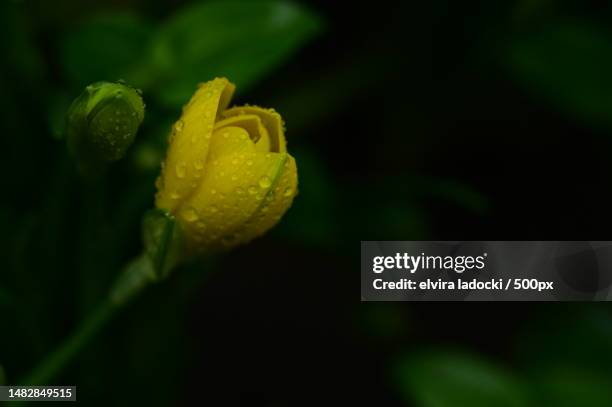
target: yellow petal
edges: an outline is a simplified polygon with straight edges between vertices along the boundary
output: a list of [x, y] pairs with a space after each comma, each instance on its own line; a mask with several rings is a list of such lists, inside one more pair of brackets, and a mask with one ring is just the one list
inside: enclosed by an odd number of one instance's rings
[[215, 130], [209, 148], [208, 161], [214, 161], [224, 156], [235, 154], [241, 154], [254, 153], [256, 152], [254, 143], [250, 138], [247, 130], [242, 127], [229, 126]]
[[240, 107], [235, 107], [225, 110], [220, 114], [225, 118], [227, 118], [244, 115], [255, 115], [259, 117], [267, 130], [270, 138], [269, 142], [270, 146], [269, 151], [276, 152], [286, 152], [286, 142], [284, 132], [284, 125], [281, 117], [279, 113], [272, 109], [267, 109], [255, 106], [244, 106]]
[[256, 143], [263, 137], [268, 139], [268, 133], [259, 116], [255, 115], [245, 115], [235, 116], [220, 121], [215, 124], [215, 130], [218, 130], [224, 127], [230, 126], [241, 127], [247, 131], [252, 141]]
[[[244, 240], [241, 234], [249, 233], [243, 230], [245, 223], [252, 219], [264, 204], [266, 198], [283, 172], [288, 157], [287, 153], [276, 153], [240, 152], [227, 155], [221, 155], [216, 159], [208, 162], [202, 183], [188, 201], [182, 206], [178, 215], [183, 222], [189, 244], [193, 251], [203, 251], [223, 247], [228, 247]], [[221, 136], [221, 133], [215, 133], [215, 137]]]
[[206, 161], [215, 121], [218, 113], [228, 105], [234, 90], [234, 85], [224, 78], [218, 78], [202, 84], [184, 108], [181, 118], [174, 125], [170, 139], [167, 154], [158, 185], [159, 189], [156, 199], [156, 206], [174, 213], [178, 206], [194, 192], [203, 176], [202, 172]]

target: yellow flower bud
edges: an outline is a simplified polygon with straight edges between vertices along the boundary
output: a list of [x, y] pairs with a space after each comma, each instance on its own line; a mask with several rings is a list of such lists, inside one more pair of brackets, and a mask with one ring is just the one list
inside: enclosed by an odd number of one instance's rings
[[282, 117], [274, 110], [251, 106], [228, 108], [235, 86], [224, 78], [218, 78], [200, 85], [188, 104], [184, 106], [181, 118], [173, 125], [166, 157], [157, 184], [156, 206], [173, 214], [179, 221], [183, 229], [188, 248], [192, 252], [201, 252], [231, 247], [245, 243], [264, 233], [276, 224], [291, 205], [297, 191], [297, 171], [295, 159], [287, 153]]

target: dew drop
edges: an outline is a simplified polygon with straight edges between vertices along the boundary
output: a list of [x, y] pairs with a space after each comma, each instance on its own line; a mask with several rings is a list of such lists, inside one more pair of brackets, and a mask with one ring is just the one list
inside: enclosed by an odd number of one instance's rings
[[250, 186], [248, 189], [249, 194], [253, 195], [257, 193], [258, 191], [258, 189], [254, 186]]
[[175, 124], [174, 127], [177, 132], [181, 132], [183, 130], [184, 126], [184, 122], [182, 120], [178, 120]]
[[265, 176], [264, 176], [260, 178], [259, 182], [259, 186], [263, 189], [269, 188], [271, 185], [271, 181], [269, 177]]
[[283, 196], [288, 197], [292, 195], [293, 193], [293, 189], [289, 187], [290, 188], [286, 188], [283, 194]]
[[176, 174], [178, 178], [184, 178], [185, 176], [186, 171], [185, 164], [180, 163], [178, 164], [177, 164], [175, 168]]
[[187, 209], [183, 211], [183, 218], [188, 222], [194, 222], [199, 219], [198, 215], [194, 209], [192, 208], [187, 208]]
[[195, 160], [194, 163], [194, 168], [197, 170], [199, 170], [203, 169], [204, 165], [202, 161], [200, 160]]

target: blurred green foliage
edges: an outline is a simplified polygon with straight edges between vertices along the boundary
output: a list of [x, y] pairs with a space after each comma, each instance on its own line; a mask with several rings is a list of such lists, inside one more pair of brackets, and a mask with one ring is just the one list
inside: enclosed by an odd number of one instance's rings
[[483, 407], [491, 406], [508, 407], [524, 407], [529, 405], [526, 401], [525, 389], [517, 379], [503, 369], [476, 355], [466, 354], [459, 352], [438, 351], [434, 352], [425, 352], [400, 359], [397, 363], [396, 377], [402, 392], [407, 401], [416, 401], [419, 406], [428, 407], [445, 407], [460, 406]]
[[524, 86], [565, 112], [592, 125], [608, 128], [612, 127], [612, 114], [610, 110], [612, 103], [612, 80], [609, 73], [612, 72], [612, 32], [607, 25], [576, 19], [558, 19], [551, 22], [540, 24], [514, 37], [509, 47], [508, 60], [513, 71]]
[[136, 86], [140, 80], [131, 74], [139, 65], [143, 64], [147, 55], [147, 45], [155, 31], [154, 25], [140, 16], [126, 13], [104, 13], [91, 16], [85, 21], [78, 23], [64, 34], [59, 45], [62, 68], [66, 79], [77, 89], [101, 80], [112, 81], [123, 79]]
[[412, 352], [405, 354], [394, 361], [393, 377], [399, 392], [407, 402], [413, 402], [423, 407], [470, 406], [519, 406], [526, 407], [549, 406], [571, 406], [600, 407], [612, 405], [612, 372], [609, 367], [611, 355], [609, 350], [612, 343], [612, 318], [604, 306], [575, 304], [567, 307], [567, 312], [555, 314], [544, 312], [523, 327], [516, 345], [514, 362], [510, 367], [505, 363], [495, 363], [485, 356], [455, 349], [431, 348], [424, 352]]
[[240, 91], [244, 91], [256, 81], [264, 76], [286, 59], [299, 47], [322, 30], [322, 22], [318, 17], [303, 7], [291, 2], [277, 1], [212, 1], [187, 5], [158, 26], [138, 16], [127, 14], [107, 14], [94, 16], [68, 32], [61, 44], [62, 65], [66, 76], [78, 87], [104, 78], [108, 80], [124, 79], [130, 83], [141, 88], [164, 106], [175, 108], [185, 103], [193, 93], [194, 86], [208, 78], [223, 76], [230, 77]]
[[[367, 10], [356, 31], [372, 30], [370, 41], [351, 38], [351, 49], [338, 48], [342, 27], [327, 36], [329, 51], [310, 65], [290, 66], [305, 46], [334, 28], [308, 6], [292, 1], [205, 1], [33, 2], [24, 0], [0, 2], [0, 87], [4, 93], [0, 116], [3, 156], [0, 164], [5, 194], [0, 202], [0, 257], [5, 262], [0, 275], [0, 310], [8, 328], [0, 336], [0, 380], [13, 383], [53, 349], [104, 296], [123, 263], [141, 250], [139, 236], [142, 213], [153, 205], [154, 184], [170, 127], [198, 83], [223, 74], [238, 84], [239, 99], [248, 91], [257, 94], [244, 100], [276, 107], [287, 120], [289, 148], [298, 160], [300, 194], [282, 223], [253, 249], [244, 248], [235, 254], [249, 274], [231, 274], [215, 286], [231, 293], [241, 277], [256, 275], [265, 282], [274, 267], [282, 267], [281, 288], [291, 280], [300, 285], [308, 279], [285, 266], [297, 258], [314, 258], [312, 265], [339, 263], [332, 271], [343, 286], [333, 293], [342, 311], [356, 317], [368, 340], [385, 346], [370, 352], [378, 363], [393, 366], [393, 390], [402, 404], [425, 407], [498, 406], [611, 406], [612, 317], [596, 308], [572, 313], [549, 309], [524, 330], [510, 361], [491, 355], [411, 343], [417, 349], [406, 355], [405, 346], [424, 329], [403, 320], [410, 307], [403, 304], [358, 304], [345, 282], [354, 279], [355, 239], [435, 239], [439, 214], [450, 208], [469, 226], [472, 220], [494, 214], [496, 197], [484, 194], [451, 163], [443, 174], [421, 175], [410, 163], [435, 159], [446, 142], [452, 147], [469, 141], [468, 135], [453, 131], [467, 112], [482, 120], [494, 104], [503, 112], [517, 106], [487, 99], [471, 106], [454, 94], [479, 93], [477, 78], [497, 75], [520, 84], [522, 90], [588, 126], [609, 128], [612, 121], [612, 37], [606, 19], [575, 13], [581, 2], [538, 0], [480, 3], [475, 13], [466, 2], [432, 1], [432, 15], [421, 14], [410, 5], [397, 12], [385, 2], [379, 6], [340, 5], [339, 22]], [[125, 404], [177, 405], [177, 393], [192, 379], [193, 357], [203, 345], [196, 340], [226, 332], [195, 333], [188, 323], [203, 286], [224, 263], [223, 259], [207, 259], [188, 265], [135, 304], [59, 380], [78, 380], [79, 392], [100, 406], [117, 402], [104, 386], [113, 385]], [[91, 81], [123, 79], [143, 89], [148, 115], [127, 157], [113, 167], [107, 178], [93, 186], [80, 181], [61, 141], [65, 113], [71, 100]], [[204, 316], [232, 319], [227, 325], [211, 322], [201, 329], [229, 329], [238, 317], [254, 312], [242, 303], [236, 317], [222, 313], [228, 304], [205, 304], [214, 310]], [[487, 155], [506, 146], [498, 143], [504, 123], [486, 128]], [[323, 331], [318, 320], [336, 314], [328, 306], [322, 311], [308, 309], [308, 318], [317, 319], [311, 331]], [[239, 345], [260, 353], [247, 342], [253, 331], [240, 332]], [[232, 381], [257, 379], [240, 377], [241, 361], [231, 368]], [[291, 358], [314, 345], [292, 343]], [[426, 21], [444, 32], [430, 38]], [[539, 134], [511, 135], [518, 144]], [[156, 392], [134, 394], [133, 388], [154, 388]], [[353, 106], [359, 106], [366, 117], [353, 117]], [[317, 305], [309, 291], [303, 301]], [[324, 366], [337, 358], [334, 348]], [[443, 55], [428, 53], [437, 46]], [[529, 117], [529, 106], [519, 113]]]
[[154, 95], [163, 105], [174, 106], [184, 103], [193, 92], [193, 83], [201, 82], [203, 78], [226, 76], [232, 80], [240, 91], [246, 90], [294, 52], [299, 47], [321, 30], [321, 20], [303, 7], [290, 2], [257, 2], [223, 1], [191, 5], [175, 15], [160, 28], [153, 41], [151, 59]]

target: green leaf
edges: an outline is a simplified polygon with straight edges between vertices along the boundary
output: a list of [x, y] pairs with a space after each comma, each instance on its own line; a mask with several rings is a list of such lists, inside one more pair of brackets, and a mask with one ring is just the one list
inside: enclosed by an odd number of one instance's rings
[[65, 74], [72, 84], [79, 88], [93, 82], [104, 80], [111, 81], [123, 79], [135, 85], [145, 82], [144, 73], [139, 67], [146, 53], [147, 45], [152, 37], [153, 29], [150, 23], [137, 16], [126, 14], [102, 14], [94, 17], [78, 26], [65, 35], [61, 44], [61, 62]]
[[[571, 366], [577, 369], [606, 374], [612, 383], [612, 373], [610, 369], [612, 362], [612, 316], [606, 307], [602, 307], [597, 304], [569, 305], [563, 308], [557, 307], [554, 312], [544, 310], [540, 315], [517, 340], [516, 351], [517, 361], [530, 370], [545, 369], [553, 370], [558, 366]], [[564, 355], [561, 360], [558, 355]]]
[[564, 20], [548, 24], [514, 38], [509, 49], [508, 58], [510, 66], [516, 77], [525, 87], [560, 109], [592, 125], [612, 127], [612, 31], [590, 22]]
[[177, 106], [186, 103], [198, 84], [217, 76], [226, 76], [242, 90], [251, 85], [280, 64], [309, 39], [321, 29], [320, 19], [302, 6], [286, 1], [214, 1], [203, 3], [197, 3], [186, 7], [172, 17], [159, 31], [152, 46], [152, 70], [158, 73], [155, 83], [155, 95], [164, 105]]
[[541, 370], [532, 378], [531, 382], [534, 387], [534, 393], [538, 398], [538, 404], [543, 406], [570, 407], [578, 406], [583, 407], [608, 407], [612, 405], [612, 390], [610, 376], [606, 376], [590, 370], [580, 369], [573, 367], [557, 367], [547, 370]]
[[400, 360], [395, 371], [395, 378], [401, 394], [407, 402], [412, 402], [421, 407], [456, 407], [460, 406], [481, 407], [519, 407], [528, 406], [522, 385], [508, 373], [499, 367], [474, 355], [469, 355], [452, 352], [432, 352], [423, 354], [408, 356]]

